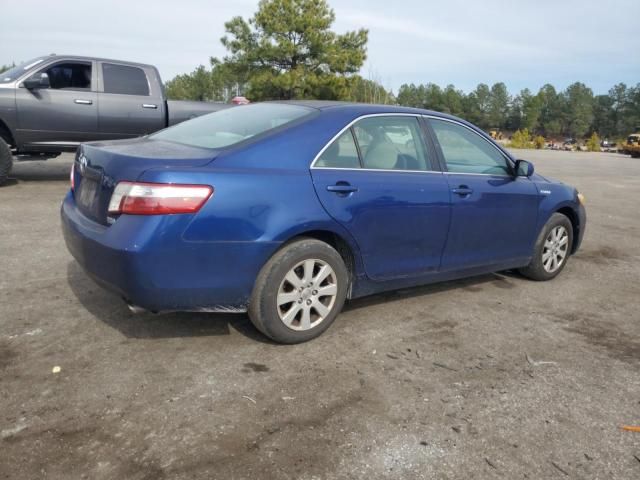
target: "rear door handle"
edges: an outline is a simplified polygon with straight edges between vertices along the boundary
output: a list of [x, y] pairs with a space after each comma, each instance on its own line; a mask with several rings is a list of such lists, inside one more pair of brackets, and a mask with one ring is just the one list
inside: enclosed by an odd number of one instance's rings
[[157, 105], [155, 104], [142, 104], [143, 109], [144, 108], [153, 109], [157, 109]]
[[87, 105], [92, 105], [92, 100], [79, 99], [75, 99], [74, 101], [76, 104]]
[[455, 188], [452, 189], [452, 192], [458, 195], [463, 196], [467, 196], [472, 194], [473, 190], [467, 186], [465, 185], [460, 185], [459, 187]]
[[327, 191], [339, 194], [347, 194], [352, 193], [357, 191], [359, 190], [355, 187], [348, 184], [341, 184], [339, 183], [335, 185], [331, 185], [326, 187]]

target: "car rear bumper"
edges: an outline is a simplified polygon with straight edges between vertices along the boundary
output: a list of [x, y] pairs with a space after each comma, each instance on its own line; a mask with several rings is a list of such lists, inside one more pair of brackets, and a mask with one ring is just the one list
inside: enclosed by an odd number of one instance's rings
[[121, 296], [129, 303], [149, 311], [246, 311], [255, 279], [263, 265], [280, 244], [276, 242], [197, 242], [185, 241], [182, 234], [192, 219], [192, 215], [138, 216], [122, 215], [112, 226], [101, 225], [87, 218], [77, 209], [72, 191], [68, 193], [61, 207], [62, 228], [68, 249], [85, 271], [98, 283]]

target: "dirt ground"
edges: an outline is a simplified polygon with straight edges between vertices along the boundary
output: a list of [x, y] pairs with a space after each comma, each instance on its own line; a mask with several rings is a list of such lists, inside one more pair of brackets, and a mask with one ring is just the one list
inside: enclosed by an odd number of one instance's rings
[[640, 479], [640, 434], [621, 430], [621, 425], [640, 425], [640, 204], [640, 161], [615, 154], [520, 151], [519, 156], [533, 161], [539, 172], [574, 184], [586, 195], [589, 220], [583, 247], [556, 281], [538, 284], [506, 272], [351, 301], [331, 329], [318, 340], [298, 346], [275, 346], [255, 331], [245, 315], [183, 314], [134, 316], [118, 298], [98, 288], [75, 264], [62, 242], [58, 208], [67, 187], [71, 156], [50, 161], [17, 164], [13, 182], [0, 191], [0, 478], [23, 479], [182, 479], [523, 478]]

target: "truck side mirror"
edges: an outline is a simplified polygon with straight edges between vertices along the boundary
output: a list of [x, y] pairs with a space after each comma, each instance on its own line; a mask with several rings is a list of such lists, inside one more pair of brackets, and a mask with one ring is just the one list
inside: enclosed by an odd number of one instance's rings
[[534, 168], [533, 164], [525, 160], [516, 160], [514, 169], [515, 171], [515, 176], [520, 176], [531, 177], [534, 172]]
[[24, 87], [30, 90], [35, 89], [45, 89], [50, 88], [50, 83], [49, 78], [47, 73], [39, 73], [41, 74], [36, 74], [30, 77], [23, 82]]

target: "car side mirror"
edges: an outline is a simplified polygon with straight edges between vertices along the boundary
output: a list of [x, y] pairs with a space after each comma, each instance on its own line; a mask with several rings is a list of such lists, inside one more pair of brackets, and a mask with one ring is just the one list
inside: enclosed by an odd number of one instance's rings
[[531, 177], [534, 172], [534, 168], [533, 164], [525, 160], [516, 160], [514, 168], [515, 176], [520, 176]]
[[24, 87], [30, 90], [37, 89], [45, 89], [50, 88], [50, 83], [49, 78], [47, 73], [39, 73], [41, 74], [36, 74], [30, 77], [23, 82]]

